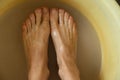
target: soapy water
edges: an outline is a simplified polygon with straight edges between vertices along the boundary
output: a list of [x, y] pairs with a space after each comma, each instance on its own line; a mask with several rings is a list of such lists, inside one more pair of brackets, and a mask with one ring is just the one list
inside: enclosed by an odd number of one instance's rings
[[[36, 8], [46, 6], [50, 8], [54, 7], [61, 8], [62, 8], [69, 12], [74, 18], [77, 24], [78, 36], [78, 47], [77, 60], [77, 64], [79, 68], [81, 79], [82, 80], [98, 80], [99, 72], [100, 72], [101, 60], [101, 54], [99, 40], [95, 31], [92, 26], [86, 18], [78, 11], [74, 8], [69, 5], [63, 3], [57, 0], [44, 0], [40, 1], [32, 1], [26, 2], [14, 7], [1, 16], [0, 17], [0, 38], [1, 36], [0, 42], [1, 46], [0, 47], [0, 64], [4, 64], [1, 66], [0, 67], [0, 74], [2, 75], [2, 79], [0, 80], [27, 80], [27, 65], [24, 53], [25, 54], [22, 41], [22, 34], [21, 27], [23, 22], [24, 22], [31, 12], [33, 12]], [[48, 52], [49, 54], [49, 63], [50, 75], [49, 80], [60, 80], [59, 76], [58, 75], [58, 67], [56, 59], [56, 55], [53, 43], [51, 37], [49, 43], [49, 48]]]

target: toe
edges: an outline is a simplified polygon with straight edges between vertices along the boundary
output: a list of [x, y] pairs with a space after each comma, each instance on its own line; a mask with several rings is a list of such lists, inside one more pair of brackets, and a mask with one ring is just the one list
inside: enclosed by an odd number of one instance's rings
[[30, 16], [31, 23], [32, 27], [35, 26], [35, 15], [32, 13]]
[[68, 20], [68, 27], [70, 32], [72, 32], [73, 26], [73, 17], [71, 15]]
[[73, 30], [72, 28], [73, 32], [73, 37], [75, 40], [76, 42], [77, 38], [78, 34], [77, 35], [76, 23], [74, 21], [73, 26]]
[[68, 20], [68, 26], [70, 39], [74, 38], [73, 37], [73, 19], [71, 15]]
[[64, 17], [64, 23], [67, 27], [68, 25], [69, 16], [68, 12], [65, 12]]
[[38, 27], [41, 23], [41, 19], [42, 13], [41, 9], [36, 9], [35, 12], [36, 20], [36, 24]]
[[43, 9], [43, 23], [49, 23], [49, 9], [45, 7]]
[[23, 38], [27, 33], [27, 28], [25, 22], [22, 27]]
[[58, 9], [57, 8], [53, 8], [52, 10], [51, 8], [50, 15], [50, 19], [52, 31], [54, 29], [57, 29], [58, 25]]
[[73, 37], [72, 37], [73, 39], [73, 43], [75, 47], [76, 50], [78, 39], [78, 33], [76, 27], [76, 23], [74, 23], [73, 26]]
[[73, 26], [73, 17], [71, 15], [68, 20], [68, 24], [69, 28], [72, 28]]
[[59, 24], [62, 25], [63, 25], [63, 24], [64, 18], [63, 20], [64, 16], [64, 12], [66, 12], [62, 9], [59, 9]]
[[31, 30], [31, 23], [29, 18], [28, 20], [27, 18], [26, 23], [27, 32], [30, 32]]
[[26, 44], [27, 32], [27, 27], [25, 23], [24, 23], [22, 27], [23, 29], [22, 36], [24, 44], [25, 42]]

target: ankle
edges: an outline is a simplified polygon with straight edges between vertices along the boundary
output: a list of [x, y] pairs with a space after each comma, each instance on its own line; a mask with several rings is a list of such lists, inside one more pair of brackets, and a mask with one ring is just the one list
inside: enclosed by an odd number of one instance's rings
[[48, 67], [39, 67], [37, 68], [33, 68], [29, 69], [28, 80], [47, 80], [47, 79], [49, 75], [49, 71]]
[[79, 71], [77, 67], [66, 67], [59, 69], [59, 74], [62, 80], [80, 80], [80, 75]]
[[[70, 59], [66, 58], [61, 58], [61, 61], [58, 61], [61, 63], [57, 65], [59, 65], [59, 74], [61, 78], [64, 78], [62, 80], [78, 80], [80, 79], [79, 75], [80, 77], [79, 73], [79, 69], [78, 71], [77, 65], [75, 61], [75, 59], [70, 58], [72, 59], [68, 58]], [[68, 78], [69, 78], [70, 79], [68, 79]]]

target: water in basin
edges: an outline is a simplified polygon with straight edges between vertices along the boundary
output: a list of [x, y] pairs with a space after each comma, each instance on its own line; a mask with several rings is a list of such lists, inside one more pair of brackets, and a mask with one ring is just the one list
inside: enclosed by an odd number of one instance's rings
[[[77, 24], [78, 36], [78, 49], [77, 62], [80, 72], [81, 80], [98, 80], [99, 73], [101, 64], [101, 54], [99, 40], [95, 31], [90, 22], [78, 11], [74, 8], [69, 5], [63, 3], [56, 0], [57, 1], [46, 0], [42, 0], [44, 1], [31, 1], [23, 3], [12, 8], [5, 13], [1, 16], [0, 17], [0, 80], [27, 80], [27, 66], [22, 40], [22, 32], [21, 28], [22, 24], [26, 19], [30, 13], [34, 11], [34, 9], [35, 9], [42, 6], [46, 6], [50, 8], [53, 7], [62, 8], [69, 12], [74, 18]], [[49, 68], [51, 73], [49, 79], [50, 80], [60, 80], [60, 79], [57, 73], [58, 69], [56, 58], [56, 55], [53, 43], [52, 44], [52, 40], [50, 37], [49, 48]]]

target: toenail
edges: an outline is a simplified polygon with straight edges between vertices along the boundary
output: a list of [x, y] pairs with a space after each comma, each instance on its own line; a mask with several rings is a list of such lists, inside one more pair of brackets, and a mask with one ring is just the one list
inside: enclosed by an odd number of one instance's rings
[[43, 9], [46, 13], [48, 9], [44, 7]]
[[64, 12], [64, 10], [63, 9], [59, 9], [59, 12]]
[[38, 9], [34, 12], [40, 13], [41, 11], [41, 9]]
[[32, 20], [34, 16], [34, 14], [31, 14], [30, 17]]
[[28, 18], [26, 22], [26, 23], [30, 24], [30, 22]]
[[26, 28], [26, 26], [24, 22], [23, 25], [22, 29], [25, 30]]

